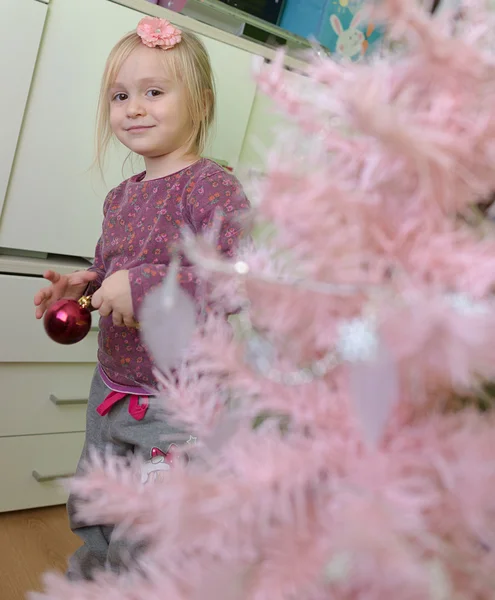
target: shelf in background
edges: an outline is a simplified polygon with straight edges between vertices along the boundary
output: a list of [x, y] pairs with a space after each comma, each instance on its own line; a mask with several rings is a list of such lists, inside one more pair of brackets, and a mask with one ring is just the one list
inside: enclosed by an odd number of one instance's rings
[[[178, 13], [151, 3], [146, 0], [106, 0], [151, 16], [166, 18], [178, 27], [221, 42], [272, 61], [277, 50], [283, 44], [275, 40], [285, 40], [286, 51], [285, 64], [288, 68], [304, 71], [307, 64], [300, 55], [304, 50], [310, 49], [310, 45], [308, 41], [267, 22], [237, 10], [214, 0], [189, 0], [183, 12]], [[260, 41], [252, 36], [253, 29], [259, 32], [264, 31], [264, 34], [272, 40], [270, 43]], [[245, 25], [241, 36], [238, 28]], [[246, 28], [249, 28], [250, 36], [247, 36]]]
[[266, 46], [275, 49], [284, 44], [290, 56], [292, 51], [299, 52], [310, 49], [310, 43], [305, 39], [268, 22], [216, 0], [188, 0], [182, 14], [213, 26], [221, 28], [233, 34]]

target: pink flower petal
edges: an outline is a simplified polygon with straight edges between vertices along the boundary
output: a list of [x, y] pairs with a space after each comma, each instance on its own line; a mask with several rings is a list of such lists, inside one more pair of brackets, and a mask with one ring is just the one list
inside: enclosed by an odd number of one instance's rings
[[181, 41], [181, 31], [175, 27], [168, 21], [164, 19], [148, 17], [144, 17], [137, 26], [137, 34], [141, 37], [143, 44], [150, 48], [159, 47], [166, 47], [166, 49], [172, 48]]

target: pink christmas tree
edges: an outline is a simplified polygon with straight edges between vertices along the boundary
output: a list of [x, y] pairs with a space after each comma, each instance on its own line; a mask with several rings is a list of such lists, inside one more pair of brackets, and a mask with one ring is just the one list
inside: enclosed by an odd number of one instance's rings
[[[143, 545], [127, 572], [103, 573], [92, 582], [71, 583], [53, 575], [47, 578], [47, 593], [35, 597], [53, 600], [492, 600], [495, 596], [495, 425], [488, 382], [495, 380], [495, 242], [486, 226], [473, 219], [475, 207], [495, 191], [495, 70], [492, 14], [470, 2], [460, 21], [432, 19], [411, 0], [381, 0], [372, 18], [388, 23], [390, 39], [401, 39], [400, 47], [368, 64], [339, 64], [326, 57], [313, 61], [300, 89], [286, 78], [281, 59], [259, 73], [259, 85], [288, 117], [289, 122], [268, 157], [264, 176], [252, 184], [256, 222], [271, 228], [231, 264], [218, 257], [208, 240], [185, 239], [185, 251], [198, 263], [217, 307], [188, 345], [187, 335], [170, 347], [172, 322], [186, 332], [193, 311], [171, 277], [159, 292], [170, 299], [167, 310], [151, 296], [143, 318], [143, 332], [160, 366], [166, 415], [189, 433], [175, 463], [164, 479], [142, 486], [138, 467], [113, 458], [95, 459], [89, 474], [71, 484], [81, 497], [80, 514], [87, 522], [117, 524], [117, 533]], [[178, 378], [166, 376], [175, 356], [189, 346]], [[241, 306], [237, 327], [227, 325], [223, 313]]]

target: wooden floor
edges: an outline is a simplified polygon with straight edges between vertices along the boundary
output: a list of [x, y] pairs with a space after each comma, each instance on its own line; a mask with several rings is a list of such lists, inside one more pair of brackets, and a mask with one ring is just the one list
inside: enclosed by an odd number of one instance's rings
[[24, 600], [26, 592], [41, 589], [41, 575], [48, 570], [65, 570], [67, 557], [80, 545], [78, 539], [69, 529], [65, 507], [61, 506], [11, 513], [0, 514], [0, 600]]

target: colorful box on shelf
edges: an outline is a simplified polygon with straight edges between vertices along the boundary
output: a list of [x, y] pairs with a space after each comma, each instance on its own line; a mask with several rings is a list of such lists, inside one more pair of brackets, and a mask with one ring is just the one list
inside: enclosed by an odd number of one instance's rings
[[382, 31], [372, 23], [366, 20], [363, 9], [367, 0], [286, 0], [280, 26], [305, 38], [313, 38], [338, 56], [356, 61], [361, 59], [376, 49], [382, 39]]

